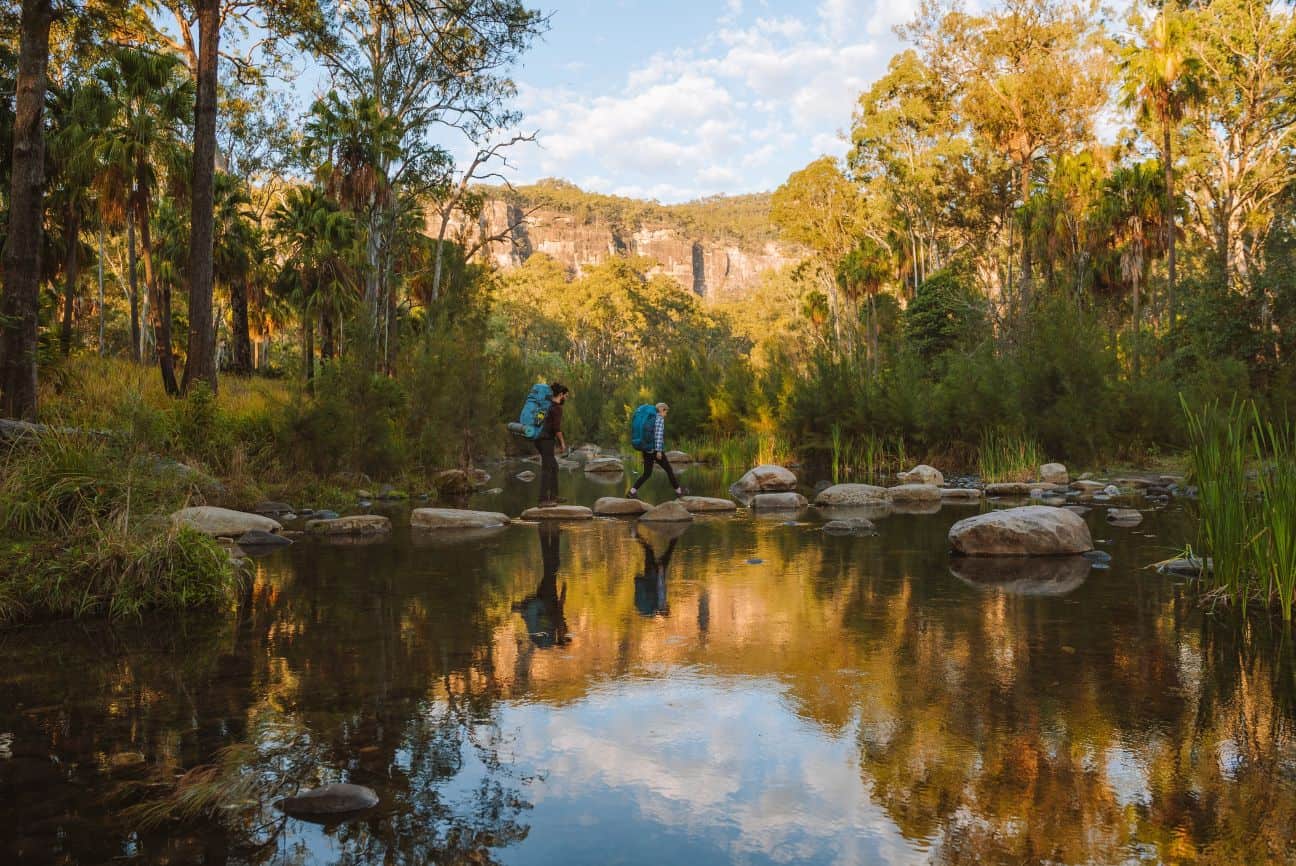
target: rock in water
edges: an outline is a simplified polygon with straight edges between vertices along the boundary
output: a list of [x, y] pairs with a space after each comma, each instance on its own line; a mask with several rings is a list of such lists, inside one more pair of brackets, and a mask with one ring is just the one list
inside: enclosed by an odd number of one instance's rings
[[693, 514], [679, 501], [667, 501], [656, 506], [645, 513], [639, 520], [649, 522], [685, 522], [694, 520]]
[[737, 510], [737, 505], [732, 500], [719, 498], [695, 496], [684, 496], [676, 500], [692, 513], [704, 513], [731, 512]]
[[799, 493], [793, 491], [756, 494], [751, 503], [753, 510], [764, 511], [781, 510], [785, 511], [798, 510], [805, 508], [808, 504], [807, 499]]
[[242, 548], [257, 547], [274, 547], [292, 545], [292, 540], [281, 535], [267, 532], [260, 530], [251, 530], [238, 537], [236, 541], [237, 545]]
[[271, 501], [263, 501], [254, 506], [253, 512], [260, 515], [275, 518], [294, 512], [293, 507], [287, 503]]
[[1039, 467], [1040, 479], [1048, 483], [1065, 485], [1069, 483], [1069, 474], [1066, 466], [1060, 463], [1046, 463]]
[[295, 796], [282, 799], [275, 804], [281, 811], [293, 816], [320, 816], [339, 815], [357, 812], [372, 808], [378, 804], [379, 799], [375, 791], [367, 787], [346, 783], [336, 783], [309, 790]]
[[765, 464], [751, 469], [732, 485], [732, 491], [749, 496], [763, 492], [782, 492], [795, 490], [797, 478], [791, 471], [781, 466]]
[[602, 516], [632, 516], [642, 514], [649, 510], [652, 506], [642, 500], [614, 497], [602, 497], [597, 500], [593, 508], [594, 514]]
[[1083, 493], [1093, 493], [1101, 491], [1106, 487], [1106, 483], [1085, 479], [1070, 482], [1070, 487]]
[[666, 460], [674, 466], [681, 465], [690, 464], [694, 462], [692, 457], [687, 453], [680, 451], [669, 451], [665, 453]]
[[620, 473], [624, 472], [624, 465], [620, 459], [613, 457], [601, 457], [588, 460], [584, 468], [586, 473]]
[[976, 503], [980, 501], [982, 497], [982, 491], [975, 488], [955, 488], [943, 487], [939, 489], [940, 498], [944, 502], [967, 503]]
[[419, 508], [413, 510], [410, 515], [411, 527], [430, 530], [480, 529], [504, 526], [510, 522], [508, 515], [502, 513], [448, 508]]
[[957, 522], [949, 530], [948, 538], [955, 553], [972, 556], [1043, 556], [1080, 554], [1094, 548], [1087, 524], [1081, 517], [1065, 509], [1042, 506], [1025, 506], [980, 514]]
[[332, 519], [312, 519], [305, 524], [305, 529], [309, 534], [317, 536], [372, 536], [389, 534], [391, 530], [391, 523], [389, 518], [379, 515], [355, 515]]
[[909, 471], [900, 473], [897, 476], [901, 482], [908, 484], [924, 484], [938, 487], [944, 484], [943, 474], [935, 468], [925, 464], [920, 464]]
[[986, 484], [984, 489], [986, 496], [997, 497], [1024, 497], [1030, 494], [1035, 485], [1018, 482], [997, 482]]
[[940, 503], [942, 496], [939, 488], [931, 484], [919, 483], [909, 483], [888, 488], [888, 495], [892, 502], [901, 503], [933, 502]]
[[528, 509], [522, 513], [521, 518], [525, 520], [585, 520], [592, 519], [593, 513], [588, 507], [573, 505], [557, 505], [548, 507], [537, 507]]
[[515, 475], [516, 479], [522, 482], [527, 483], [535, 480], [537, 476], [532, 470], [523, 470]]
[[1111, 525], [1128, 528], [1139, 525], [1143, 521], [1143, 516], [1141, 512], [1135, 509], [1129, 508], [1107, 508], [1107, 520]]
[[173, 525], [190, 527], [202, 533], [215, 537], [228, 537], [235, 538], [249, 531], [258, 530], [270, 533], [276, 533], [282, 530], [282, 525], [274, 519], [260, 515], [211, 506], [199, 506], [181, 509], [172, 514], [170, 519]]
[[433, 485], [439, 493], [446, 495], [462, 495], [470, 493], [476, 486], [474, 481], [467, 471], [456, 469], [450, 469], [437, 473], [433, 479]]
[[889, 498], [886, 488], [867, 484], [837, 484], [828, 487], [817, 494], [814, 501], [816, 505], [826, 507], [843, 507], [879, 504], [887, 502]]
[[822, 531], [827, 534], [836, 535], [847, 535], [866, 534], [872, 532], [876, 526], [866, 518], [857, 517], [830, 520], [822, 526]]

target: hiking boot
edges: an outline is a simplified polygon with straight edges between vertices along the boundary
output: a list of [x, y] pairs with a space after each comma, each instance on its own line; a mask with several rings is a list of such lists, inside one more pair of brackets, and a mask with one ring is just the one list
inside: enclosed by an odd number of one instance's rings
[[676, 498], [681, 498], [690, 494], [688, 488], [680, 487], [675, 489]]
[[638, 492], [636, 488], [632, 488], [626, 493], [626, 498], [633, 500], [638, 498]]
[[552, 508], [558, 504], [555, 500], [545, 500], [539, 502], [537, 508]]

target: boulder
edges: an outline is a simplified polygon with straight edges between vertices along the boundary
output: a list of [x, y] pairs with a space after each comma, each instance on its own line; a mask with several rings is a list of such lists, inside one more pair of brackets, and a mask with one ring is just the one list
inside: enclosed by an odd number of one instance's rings
[[212, 506], [198, 506], [181, 509], [172, 514], [170, 520], [174, 526], [187, 526], [209, 536], [235, 538], [253, 530], [276, 533], [282, 530], [282, 525], [277, 521], [269, 517]]
[[943, 474], [935, 468], [925, 464], [920, 464], [907, 472], [900, 472], [897, 477], [904, 484], [924, 484], [938, 487], [944, 484]]
[[767, 464], [754, 467], [732, 485], [731, 490], [737, 494], [752, 495], [765, 492], [782, 492], [794, 490], [797, 484], [797, 478], [791, 471], [781, 466]]
[[311, 519], [305, 525], [306, 532], [313, 536], [374, 536], [390, 534], [392, 528], [390, 519], [381, 515], [355, 515], [332, 519]]
[[1142, 513], [1136, 509], [1128, 508], [1108, 508], [1106, 518], [1108, 523], [1115, 526], [1128, 528], [1139, 525], [1143, 519]]
[[528, 509], [522, 513], [521, 518], [525, 520], [585, 520], [592, 519], [593, 513], [588, 507], [575, 505], [555, 505], [546, 507], [535, 507]]
[[702, 513], [731, 512], [737, 510], [737, 504], [729, 499], [695, 496], [684, 496], [676, 500], [692, 513]]
[[669, 463], [673, 465], [684, 465], [694, 463], [693, 458], [685, 452], [675, 450], [666, 452], [665, 456]]
[[615, 497], [602, 497], [597, 500], [593, 508], [593, 514], [603, 516], [633, 516], [642, 514], [652, 508], [649, 504], [641, 500]]
[[242, 548], [259, 547], [266, 548], [292, 545], [292, 540], [281, 535], [260, 530], [251, 530], [239, 536], [236, 540], [237, 545]]
[[1047, 463], [1039, 466], [1039, 472], [1041, 480], [1048, 483], [1065, 485], [1069, 483], [1069, 475], [1066, 465], [1059, 463]]
[[507, 525], [510, 521], [509, 517], [504, 513], [447, 508], [416, 508], [410, 514], [411, 527], [434, 530], [456, 530], [489, 528]]
[[932, 484], [920, 483], [908, 483], [888, 488], [888, 496], [893, 503], [940, 502], [942, 497], [939, 487]]
[[693, 514], [679, 501], [667, 501], [652, 508], [643, 515], [639, 520], [649, 522], [685, 522], [694, 520]]
[[785, 511], [798, 510], [805, 508], [808, 504], [808, 500], [799, 493], [793, 491], [783, 492], [761, 493], [752, 498], [751, 506], [754, 510], [763, 511], [781, 510]]
[[257, 514], [274, 518], [294, 512], [294, 508], [287, 503], [271, 501], [263, 501], [255, 505], [252, 511]]
[[940, 499], [944, 502], [963, 503], [974, 504], [979, 502], [983, 495], [981, 490], [974, 488], [953, 488], [943, 487], [939, 489]]
[[515, 478], [519, 481], [526, 483], [532, 482], [537, 478], [536, 473], [530, 470], [523, 470], [515, 475]]
[[1083, 553], [1094, 548], [1087, 524], [1080, 516], [1064, 509], [1044, 506], [1024, 506], [981, 514], [956, 522], [949, 531], [948, 538], [955, 553], [971, 556], [1051, 556]]
[[960, 557], [951, 561], [950, 571], [953, 576], [967, 584], [981, 590], [1013, 595], [1032, 596], [1059, 596], [1069, 593], [1084, 583], [1093, 564], [1083, 556], [1070, 555], [1053, 557]]
[[468, 472], [458, 469], [452, 469], [439, 472], [433, 477], [433, 484], [437, 491], [444, 495], [462, 495], [470, 493], [477, 485]]
[[280, 800], [275, 804], [281, 811], [294, 816], [319, 816], [348, 814], [372, 808], [378, 804], [379, 799], [375, 791], [367, 787], [353, 784], [329, 784]]
[[888, 492], [886, 488], [874, 485], [849, 483], [829, 486], [817, 494], [814, 501], [817, 506], [828, 507], [838, 507], [859, 506], [889, 502]]
[[590, 459], [584, 466], [585, 472], [590, 473], [620, 473], [624, 472], [624, 465], [620, 459], [613, 457], [601, 457]]
[[1188, 557], [1166, 560], [1156, 564], [1157, 571], [1162, 574], [1185, 577], [1199, 577], [1203, 572], [1208, 573], [1212, 570], [1212, 560], [1208, 558], [1204, 559], [1197, 557]]
[[1037, 485], [1019, 482], [997, 482], [984, 485], [984, 491], [987, 496], [994, 497], [1028, 497], [1033, 489], [1039, 489]]
[[834, 535], [854, 535], [870, 533], [875, 529], [874, 524], [866, 518], [858, 517], [833, 519], [822, 526], [822, 531], [827, 534]]
[[1078, 480], [1070, 483], [1070, 488], [1085, 493], [1093, 493], [1101, 491], [1106, 487], [1106, 483], [1090, 480]]

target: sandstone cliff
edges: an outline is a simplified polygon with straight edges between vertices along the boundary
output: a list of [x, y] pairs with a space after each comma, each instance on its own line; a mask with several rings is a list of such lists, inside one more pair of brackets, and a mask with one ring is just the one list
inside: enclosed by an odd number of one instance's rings
[[667, 274], [684, 288], [712, 301], [742, 296], [764, 272], [796, 262], [800, 257], [798, 250], [776, 239], [774, 230], [762, 216], [768, 212], [768, 197], [747, 196], [736, 199], [721, 198], [674, 206], [583, 193], [568, 184], [552, 182], [493, 196], [486, 204], [477, 225], [467, 231], [480, 237], [501, 235], [504, 239], [489, 246], [488, 256], [504, 271], [516, 267], [533, 254], [544, 253], [564, 264], [573, 276], [614, 256], [644, 257], [657, 263], [651, 272]]

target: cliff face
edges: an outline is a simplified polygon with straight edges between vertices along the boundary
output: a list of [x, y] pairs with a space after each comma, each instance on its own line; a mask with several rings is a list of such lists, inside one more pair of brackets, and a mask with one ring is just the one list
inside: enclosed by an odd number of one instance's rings
[[[685, 289], [711, 301], [742, 297], [764, 272], [796, 262], [797, 250], [773, 240], [741, 241], [691, 229], [677, 221], [647, 215], [630, 228], [594, 215], [583, 215], [555, 207], [525, 205], [496, 199], [488, 202], [475, 229], [479, 236], [506, 235], [506, 239], [489, 245], [489, 256], [501, 270], [514, 269], [536, 252], [549, 255], [564, 265], [574, 277], [614, 256], [643, 257], [658, 263], [649, 273], [669, 275]], [[510, 233], [507, 227], [522, 220]]]

